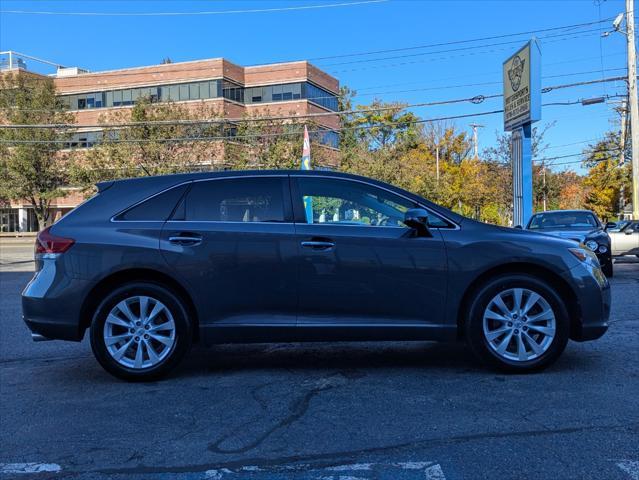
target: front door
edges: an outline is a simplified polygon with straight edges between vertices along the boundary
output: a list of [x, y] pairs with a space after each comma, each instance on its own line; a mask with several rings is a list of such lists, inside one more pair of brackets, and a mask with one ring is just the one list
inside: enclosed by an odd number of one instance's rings
[[[294, 208], [296, 212], [296, 236], [300, 250], [299, 312], [298, 325], [332, 325], [339, 326], [356, 325], [397, 326], [403, 324], [443, 324], [447, 284], [447, 263], [444, 243], [437, 228], [431, 228], [431, 237], [419, 237], [402, 223], [405, 210], [418, 206], [415, 202], [382, 188], [360, 181], [337, 178], [299, 175], [292, 178]], [[438, 219], [433, 217], [430, 223], [436, 227]]]
[[295, 242], [287, 175], [211, 179], [194, 182], [172, 219], [166, 223], [161, 236], [160, 246], [165, 259], [178, 275], [189, 284], [199, 313], [201, 327], [228, 326], [250, 326], [295, 325], [297, 294], [297, 246]]

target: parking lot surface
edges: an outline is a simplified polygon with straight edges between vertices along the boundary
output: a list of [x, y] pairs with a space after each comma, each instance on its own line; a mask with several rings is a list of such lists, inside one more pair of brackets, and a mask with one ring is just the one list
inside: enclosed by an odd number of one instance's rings
[[504, 375], [478, 366], [463, 345], [420, 342], [242, 345], [195, 348], [183, 364], [165, 381], [142, 384], [125, 383], [106, 374], [92, 357], [87, 337], [82, 343], [49, 342], [33, 343], [21, 319], [19, 294], [33, 272], [31, 243], [0, 239], [0, 478], [232, 479], [482, 479], [639, 479], [639, 262], [631, 258], [619, 260], [612, 283], [613, 306], [609, 332], [597, 342], [571, 343], [558, 362], [540, 375]]

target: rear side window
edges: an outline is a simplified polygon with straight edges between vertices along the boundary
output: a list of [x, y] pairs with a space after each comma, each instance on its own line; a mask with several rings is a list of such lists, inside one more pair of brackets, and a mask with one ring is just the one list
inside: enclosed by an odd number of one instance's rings
[[256, 178], [243, 178], [195, 182], [186, 197], [185, 213], [187, 221], [253, 222], [285, 222], [287, 217], [285, 202], [285, 181], [280, 177], [260, 177]]
[[116, 217], [116, 220], [125, 221], [166, 221], [173, 211], [176, 205], [184, 193], [188, 185], [184, 184], [170, 189], [164, 192], [154, 196], [143, 202], [127, 210]]

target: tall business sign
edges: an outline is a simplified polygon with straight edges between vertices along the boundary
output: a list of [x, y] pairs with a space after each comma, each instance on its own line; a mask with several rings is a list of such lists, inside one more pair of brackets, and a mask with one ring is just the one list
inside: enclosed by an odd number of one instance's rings
[[511, 152], [513, 179], [513, 225], [525, 225], [531, 216], [533, 207], [532, 176], [532, 147], [531, 143], [532, 129], [532, 123], [541, 119], [541, 53], [537, 42], [533, 39], [525, 45], [503, 63], [504, 130], [512, 132], [511, 141]]

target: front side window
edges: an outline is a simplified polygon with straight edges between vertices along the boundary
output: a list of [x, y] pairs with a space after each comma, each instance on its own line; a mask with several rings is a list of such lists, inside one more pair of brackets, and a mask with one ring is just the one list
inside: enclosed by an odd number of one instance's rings
[[286, 222], [284, 202], [285, 183], [281, 177], [264, 177], [262, 178], [248, 178], [224, 179], [195, 182], [187, 195], [185, 209], [187, 221], [251, 222]]
[[[299, 192], [303, 200], [306, 222], [316, 224], [397, 227], [405, 227], [403, 222], [405, 213], [408, 209], [420, 207], [417, 203], [382, 189], [363, 183], [347, 180], [322, 178], [300, 177], [297, 181]], [[449, 226], [447, 222], [434, 215], [429, 215], [429, 225], [436, 227], [444, 227]]]

